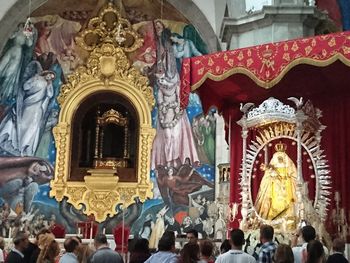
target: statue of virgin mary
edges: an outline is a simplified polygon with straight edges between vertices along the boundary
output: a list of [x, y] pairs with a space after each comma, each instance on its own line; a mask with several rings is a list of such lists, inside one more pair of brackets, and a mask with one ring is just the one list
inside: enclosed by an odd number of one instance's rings
[[286, 144], [280, 143], [275, 144], [275, 152], [268, 165], [262, 164], [261, 169], [264, 170], [264, 175], [261, 182], [255, 204], [256, 212], [264, 219], [269, 220], [273, 220], [281, 218], [291, 218], [295, 217], [294, 205], [296, 201], [296, 186], [297, 170], [295, 165], [286, 152]]

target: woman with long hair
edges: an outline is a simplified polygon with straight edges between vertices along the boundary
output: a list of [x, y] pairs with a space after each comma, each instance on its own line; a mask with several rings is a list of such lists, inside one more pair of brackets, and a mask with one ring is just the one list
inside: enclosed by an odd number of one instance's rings
[[186, 243], [180, 253], [180, 256], [179, 263], [197, 263], [200, 259], [199, 257], [200, 253], [200, 249], [198, 244], [196, 243]]
[[140, 263], [144, 262], [151, 256], [149, 248], [149, 243], [147, 239], [142, 238], [135, 240], [135, 242], [133, 248], [130, 255], [130, 263]]
[[321, 263], [323, 262], [325, 258], [325, 254], [323, 246], [321, 242], [317, 240], [312, 240], [307, 244], [307, 248], [306, 259], [305, 263]]
[[60, 249], [59, 245], [55, 240], [51, 240], [49, 243], [44, 246], [41, 250], [37, 260], [37, 263], [54, 263], [56, 262], [56, 258], [59, 254], [60, 253]]
[[93, 251], [88, 244], [81, 244], [78, 249], [78, 253], [77, 258], [79, 263], [87, 263], [89, 258], [93, 252]]
[[292, 249], [289, 245], [285, 244], [279, 244], [274, 255], [274, 262], [277, 263], [293, 263], [294, 261], [294, 257]]

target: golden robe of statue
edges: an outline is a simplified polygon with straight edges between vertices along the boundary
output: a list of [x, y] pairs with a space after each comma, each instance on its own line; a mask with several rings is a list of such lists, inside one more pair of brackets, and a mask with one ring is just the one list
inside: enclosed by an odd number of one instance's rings
[[255, 204], [256, 211], [263, 219], [272, 220], [284, 217], [287, 219], [295, 218], [294, 206], [296, 199], [296, 187], [295, 189], [297, 173], [296, 166], [286, 153], [286, 145], [278, 142], [275, 146], [276, 151], [271, 159], [269, 164], [267, 165], [262, 164], [261, 169], [264, 170], [264, 175], [261, 182]]

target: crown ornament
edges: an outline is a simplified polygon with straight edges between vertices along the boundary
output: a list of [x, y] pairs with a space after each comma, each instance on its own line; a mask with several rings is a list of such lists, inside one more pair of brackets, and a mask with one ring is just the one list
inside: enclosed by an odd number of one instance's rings
[[143, 44], [143, 40], [139, 34], [134, 30], [130, 22], [126, 19], [122, 17], [119, 11], [111, 1], [105, 7], [101, 9], [98, 15], [90, 20], [86, 28], [76, 37], [76, 41], [79, 46], [84, 49], [88, 51], [93, 51], [96, 47], [100, 47], [105, 44], [110, 44], [116, 47], [120, 48], [125, 52], [132, 52], [140, 48]]
[[287, 146], [284, 142], [283, 144], [281, 141], [275, 144], [275, 150], [278, 152], [285, 152], [287, 148]]

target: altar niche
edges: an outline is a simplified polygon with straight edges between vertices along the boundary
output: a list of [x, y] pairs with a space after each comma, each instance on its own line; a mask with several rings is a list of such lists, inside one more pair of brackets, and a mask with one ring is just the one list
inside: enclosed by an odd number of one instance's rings
[[112, 92], [103, 92], [88, 96], [75, 112], [73, 120], [71, 164], [71, 171], [69, 181], [84, 181], [84, 178], [90, 169], [111, 169], [116, 170], [120, 182], [137, 182], [136, 169], [136, 161], [137, 157], [136, 150], [138, 134], [138, 118], [134, 108], [129, 101], [119, 94]]

